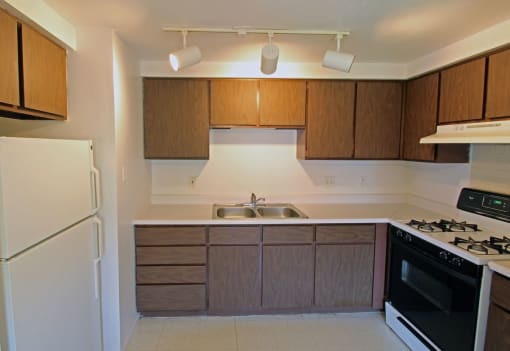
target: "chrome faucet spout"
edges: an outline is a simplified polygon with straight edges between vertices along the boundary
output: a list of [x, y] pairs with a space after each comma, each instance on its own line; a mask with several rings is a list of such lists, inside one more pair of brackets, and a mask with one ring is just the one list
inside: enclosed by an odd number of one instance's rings
[[250, 203], [253, 208], [255, 208], [256, 207], [258, 202], [265, 202], [265, 198], [261, 197], [262, 198], [257, 198], [255, 194], [256, 193], [251, 193], [251, 198]]

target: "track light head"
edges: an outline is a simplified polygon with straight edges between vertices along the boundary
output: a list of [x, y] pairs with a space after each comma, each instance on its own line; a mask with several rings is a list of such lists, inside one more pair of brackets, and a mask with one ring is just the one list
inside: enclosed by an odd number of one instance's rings
[[169, 58], [170, 64], [174, 71], [178, 71], [184, 68], [198, 63], [201, 61], [202, 57], [200, 49], [196, 46], [191, 46], [169, 54]]
[[347, 53], [330, 50], [327, 50], [323, 58], [322, 65], [324, 67], [333, 69], [345, 72], [349, 72], [355, 57], [354, 55]]
[[349, 72], [355, 57], [354, 55], [344, 52], [340, 52], [341, 39], [343, 38], [344, 34], [338, 33], [336, 37], [337, 43], [337, 47], [336, 51], [331, 50], [327, 50], [323, 58], [322, 65], [324, 67], [333, 69], [345, 72]]
[[184, 68], [195, 64], [200, 62], [202, 58], [201, 50], [196, 46], [187, 47], [187, 30], [182, 30], [183, 44], [183, 49], [177, 51], [169, 54], [169, 58], [170, 64], [174, 71], [178, 71]]
[[261, 55], [261, 72], [268, 75], [276, 72], [279, 55], [279, 49], [277, 45], [271, 44], [267, 44], [262, 48]]

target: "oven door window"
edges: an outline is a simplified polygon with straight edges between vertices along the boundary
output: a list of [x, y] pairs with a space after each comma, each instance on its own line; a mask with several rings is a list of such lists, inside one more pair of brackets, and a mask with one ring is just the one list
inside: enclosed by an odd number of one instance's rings
[[473, 350], [478, 306], [479, 284], [476, 279], [463, 276], [443, 263], [434, 260], [397, 241], [392, 241], [389, 299], [394, 307], [408, 319], [431, 340], [440, 348], [444, 350]]

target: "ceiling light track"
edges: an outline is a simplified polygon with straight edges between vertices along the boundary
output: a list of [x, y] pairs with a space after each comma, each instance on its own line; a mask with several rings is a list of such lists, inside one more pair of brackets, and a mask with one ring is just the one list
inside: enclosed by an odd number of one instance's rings
[[181, 32], [183, 39], [183, 49], [169, 54], [169, 60], [172, 67], [176, 72], [185, 67], [193, 65], [201, 61], [202, 56], [200, 50], [197, 46], [187, 47], [187, 33], [192, 32], [221, 33], [236, 33], [239, 35], [245, 35], [249, 33], [264, 34], [268, 35], [268, 39], [269, 43], [262, 48], [261, 55], [261, 72], [265, 74], [271, 74], [276, 71], [279, 54], [279, 48], [271, 42], [275, 34], [316, 35], [334, 35], [336, 38], [336, 51], [331, 50], [327, 50], [323, 59], [322, 66], [328, 68], [344, 72], [349, 72], [355, 56], [349, 53], [341, 52], [340, 49], [341, 40], [351, 32], [342, 31], [318, 30], [299, 30], [277, 29], [263, 29], [247, 27], [221, 28], [197, 27], [165, 27], [161, 29], [166, 32]]

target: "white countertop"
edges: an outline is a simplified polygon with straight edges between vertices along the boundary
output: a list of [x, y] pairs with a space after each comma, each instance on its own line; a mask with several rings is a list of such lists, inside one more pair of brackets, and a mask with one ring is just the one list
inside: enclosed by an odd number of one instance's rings
[[489, 268], [490, 268], [494, 271], [509, 278], [510, 278], [510, 260], [505, 260], [503, 261], [493, 261], [489, 262]]
[[347, 204], [293, 204], [309, 217], [302, 219], [291, 218], [287, 219], [241, 219], [230, 220], [212, 218], [212, 205], [153, 205], [141, 212], [132, 223], [136, 225], [231, 225], [236, 224], [240, 225], [255, 224], [290, 224], [353, 223], [385, 223], [394, 220], [407, 220], [411, 218], [428, 219], [438, 219], [441, 215], [419, 207], [407, 204], [387, 203], [366, 204], [362, 203]]

